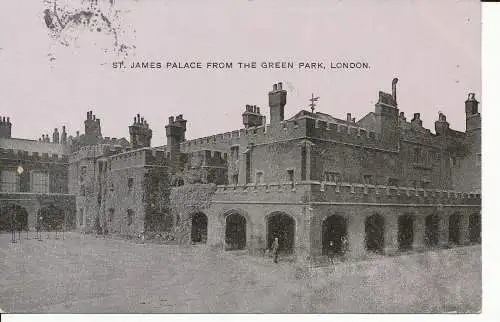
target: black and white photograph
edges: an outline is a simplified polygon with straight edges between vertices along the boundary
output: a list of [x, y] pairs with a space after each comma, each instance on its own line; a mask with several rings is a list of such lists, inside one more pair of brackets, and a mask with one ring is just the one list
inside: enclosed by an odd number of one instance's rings
[[5, 315], [21, 313], [300, 313], [482, 313], [482, 157], [481, 1], [472, 0], [424, 0], [280, 1], [244, 0], [228, 1], [128, 0], [4, 0], [0, 1], [0, 260], [0, 312]]

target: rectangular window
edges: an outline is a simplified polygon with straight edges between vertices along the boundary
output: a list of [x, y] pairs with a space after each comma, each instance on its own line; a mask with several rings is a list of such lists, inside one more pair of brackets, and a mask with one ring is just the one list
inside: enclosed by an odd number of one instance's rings
[[262, 171], [258, 171], [256, 174], [256, 184], [260, 184], [262, 183], [262, 179], [263, 173]]
[[476, 154], [476, 166], [481, 166], [481, 154]]
[[84, 216], [83, 209], [80, 209], [79, 212], [79, 222], [80, 226], [83, 226], [84, 222]]
[[133, 186], [133, 178], [128, 178], [128, 182], [127, 186], [128, 184], [128, 189], [131, 190]]
[[307, 151], [306, 147], [302, 147], [301, 152], [301, 180], [305, 181], [306, 179], [307, 181]]
[[114, 216], [115, 212], [114, 208], [110, 208], [109, 211], [108, 222], [111, 223], [114, 221]]
[[31, 175], [31, 192], [36, 193], [49, 193], [49, 175], [48, 173], [38, 172], [32, 172]]
[[1, 188], [2, 192], [19, 192], [20, 186], [20, 181], [19, 176], [16, 171], [12, 170], [8, 170], [6, 171], [2, 171], [1, 174]]
[[250, 151], [246, 151], [248, 152], [244, 155], [246, 155], [245, 170], [246, 180], [246, 184], [252, 183], [251, 182], [251, 153]]
[[287, 172], [288, 177], [288, 181], [292, 183], [292, 188], [295, 188], [295, 183], [294, 170], [292, 169], [288, 169]]
[[231, 158], [234, 160], [238, 160], [239, 158], [239, 147], [232, 147], [231, 150]]
[[133, 221], [133, 219], [134, 213], [132, 209], [128, 209], [127, 212], [127, 224], [128, 226], [132, 225]]
[[85, 166], [81, 166], [80, 169], [80, 181], [83, 181], [85, 176], [86, 176], [87, 172], [87, 167]]
[[414, 162], [416, 163], [420, 163], [422, 159], [422, 153], [421, 148], [415, 148], [414, 151]]

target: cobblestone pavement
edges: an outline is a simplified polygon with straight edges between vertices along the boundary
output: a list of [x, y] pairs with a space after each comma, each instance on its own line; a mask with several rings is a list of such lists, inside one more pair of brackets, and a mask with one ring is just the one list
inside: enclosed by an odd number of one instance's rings
[[[363, 312], [438, 312], [446, 310], [479, 311], [481, 303], [480, 270], [480, 248], [467, 248], [457, 255], [427, 257], [414, 265], [415, 259], [377, 259], [365, 264], [341, 264], [324, 269], [311, 269], [307, 277], [302, 276], [296, 264], [285, 261], [275, 265], [269, 258], [247, 256], [239, 252], [217, 252], [209, 250], [203, 246], [183, 247], [172, 245], [142, 244], [116, 239], [105, 239], [66, 232], [64, 240], [55, 238], [53, 232], [47, 240], [39, 241], [22, 236], [22, 240], [14, 244], [10, 242], [10, 234], [0, 234], [0, 308], [7, 312], [18, 313], [205, 313], [213, 312], [226, 313]], [[465, 270], [451, 260], [458, 256]], [[448, 256], [449, 265], [443, 265], [443, 260]], [[449, 268], [461, 269], [458, 273]]]

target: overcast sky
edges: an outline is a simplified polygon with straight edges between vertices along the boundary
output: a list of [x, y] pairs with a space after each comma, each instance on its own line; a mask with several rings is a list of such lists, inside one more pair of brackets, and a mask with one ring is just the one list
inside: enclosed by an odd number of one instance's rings
[[81, 31], [69, 47], [59, 45], [50, 37], [43, 18], [43, 1], [0, 0], [0, 115], [11, 117], [14, 137], [37, 139], [43, 133], [51, 134], [54, 127], [66, 126], [72, 136], [78, 130], [83, 131], [83, 123], [87, 110], [92, 110], [100, 118], [104, 137], [128, 137], [128, 128], [135, 114], [140, 113], [147, 119], [153, 130], [153, 145], [166, 144], [164, 127], [170, 115], [183, 114], [188, 121], [187, 139], [206, 136], [243, 127], [241, 117], [245, 104], [257, 104], [268, 117], [267, 94], [274, 82], [282, 81], [289, 94], [284, 117], [288, 117], [305, 108], [312, 93], [320, 97], [318, 111], [342, 118], [349, 112], [358, 119], [374, 109], [379, 90], [390, 92], [392, 77], [399, 77], [398, 92], [399, 108], [410, 118], [416, 112], [421, 113], [425, 126], [432, 129], [439, 110], [446, 114], [452, 128], [463, 130], [465, 126], [464, 103], [468, 92], [476, 92], [480, 101], [480, 2], [472, 0], [434, 0], [266, 1], [238, 1], [120, 0], [118, 4], [120, 29], [124, 33], [120, 37], [125, 43], [137, 47], [128, 61], [269, 61], [366, 61], [372, 67], [368, 70], [238, 70], [215, 71], [205, 70], [113, 70], [110, 63], [118, 58], [102, 48], [113, 40], [104, 33]]

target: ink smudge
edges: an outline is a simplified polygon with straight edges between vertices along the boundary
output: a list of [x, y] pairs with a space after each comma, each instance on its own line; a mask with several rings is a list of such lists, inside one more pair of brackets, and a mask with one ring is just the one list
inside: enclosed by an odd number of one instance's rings
[[[121, 11], [116, 8], [114, 0], [101, 1], [95, 0], [44, 0], [45, 9], [43, 13], [44, 22], [50, 36], [58, 46], [69, 47], [75, 46], [78, 39], [85, 31], [109, 37], [107, 45], [100, 48], [104, 53], [115, 53], [121, 60], [131, 55], [136, 47], [130, 44], [130, 35], [136, 32], [130, 25], [125, 25], [121, 18]], [[51, 62], [56, 60], [54, 53], [50, 52], [48, 56]]]

